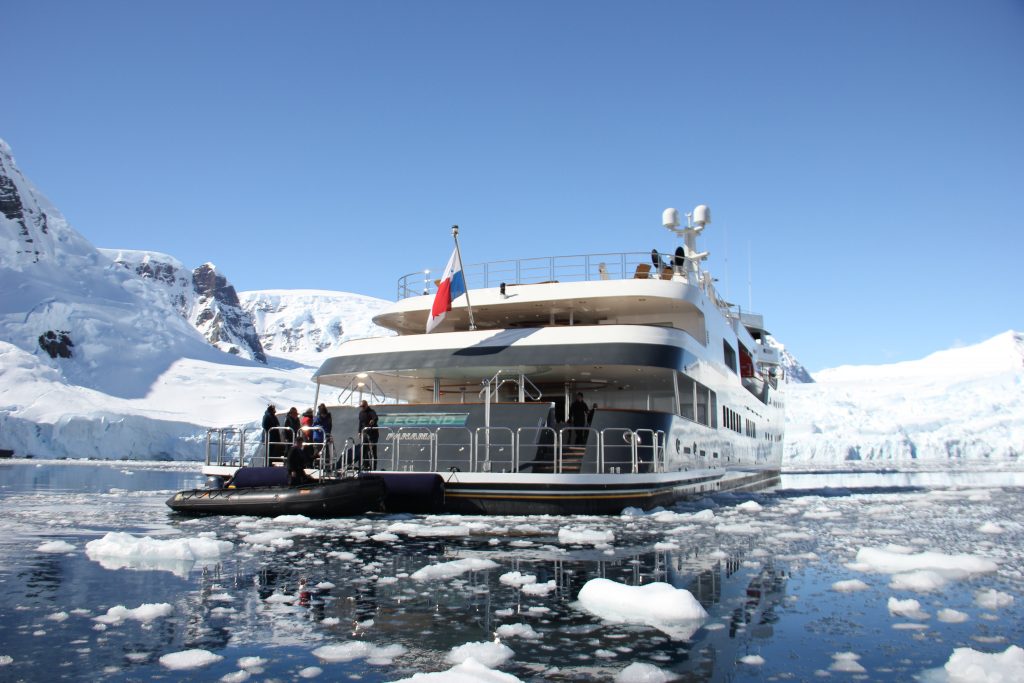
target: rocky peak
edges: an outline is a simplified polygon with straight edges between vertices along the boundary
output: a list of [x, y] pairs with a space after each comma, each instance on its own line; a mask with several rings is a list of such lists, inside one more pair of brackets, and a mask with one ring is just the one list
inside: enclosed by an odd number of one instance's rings
[[235, 289], [211, 262], [195, 268], [192, 274], [192, 288], [196, 297], [191, 309], [191, 322], [213, 345], [229, 353], [245, 355], [265, 364], [267, 360], [250, 315], [242, 307]]

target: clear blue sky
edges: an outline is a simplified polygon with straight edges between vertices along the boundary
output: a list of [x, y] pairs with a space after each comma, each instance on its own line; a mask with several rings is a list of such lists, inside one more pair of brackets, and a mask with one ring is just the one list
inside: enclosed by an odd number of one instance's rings
[[707, 231], [710, 266], [731, 299], [746, 305], [748, 248], [752, 258], [753, 302], [772, 330], [809, 368], [901, 361], [1024, 326], [1020, 280], [1024, 223], [1024, 3], [1019, 0], [947, 1], [665, 2], [106, 2], [6, 2], [0, 60], [4, 65], [0, 127], [22, 169], [96, 246], [166, 251], [191, 266], [212, 260], [239, 289], [331, 288], [393, 299], [400, 274], [443, 266], [451, 249], [450, 224], [459, 223], [465, 262], [594, 252], [668, 250], [674, 244], [659, 222], [662, 208], [710, 204], [715, 222]]

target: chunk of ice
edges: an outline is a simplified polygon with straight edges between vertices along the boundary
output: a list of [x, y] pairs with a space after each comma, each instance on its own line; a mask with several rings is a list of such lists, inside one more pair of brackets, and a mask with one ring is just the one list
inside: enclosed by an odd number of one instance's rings
[[471, 659], [491, 668], [498, 666], [511, 659], [514, 655], [514, 650], [499, 642], [469, 642], [452, 648], [446, 656], [447, 661], [454, 664], [461, 664]]
[[192, 649], [163, 655], [159, 659], [160, 664], [169, 669], [174, 670], [183, 670], [200, 668], [222, 660], [223, 657], [203, 649]]

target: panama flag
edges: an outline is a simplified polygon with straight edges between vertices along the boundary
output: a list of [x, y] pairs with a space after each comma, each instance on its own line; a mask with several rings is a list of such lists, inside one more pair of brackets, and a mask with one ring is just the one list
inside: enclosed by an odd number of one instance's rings
[[438, 289], [426, 325], [426, 333], [430, 332], [444, 319], [447, 312], [451, 310], [453, 300], [466, 293], [466, 289], [460, 256], [457, 247], [453, 252], [442, 277], [438, 285]]

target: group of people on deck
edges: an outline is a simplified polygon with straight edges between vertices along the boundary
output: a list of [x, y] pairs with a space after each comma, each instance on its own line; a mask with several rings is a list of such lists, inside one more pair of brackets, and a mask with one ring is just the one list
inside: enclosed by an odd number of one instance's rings
[[[329, 457], [332, 440], [333, 419], [325, 404], [321, 403], [315, 413], [309, 408], [300, 416], [297, 407], [291, 407], [286, 415], [282, 426], [274, 404], [268, 405], [262, 420], [263, 443], [268, 444], [270, 458], [284, 458], [287, 462], [290, 484], [302, 483], [306, 480], [305, 469], [312, 467], [318, 453], [326, 452]], [[376, 446], [378, 439], [378, 416], [364, 399], [360, 404], [358, 444], [361, 452], [361, 468], [376, 469]]]

